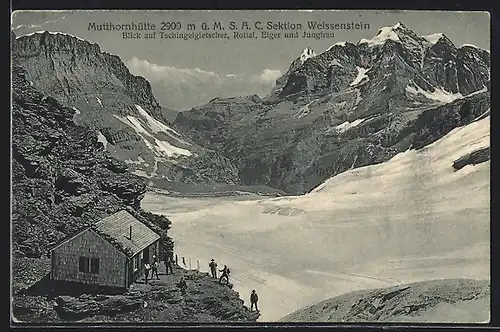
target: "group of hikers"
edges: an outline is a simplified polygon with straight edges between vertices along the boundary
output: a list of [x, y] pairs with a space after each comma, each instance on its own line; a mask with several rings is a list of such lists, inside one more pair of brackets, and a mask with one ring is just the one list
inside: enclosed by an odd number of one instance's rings
[[[211, 277], [218, 280], [219, 284], [225, 279], [227, 285], [229, 285], [230, 270], [225, 264], [223, 269], [217, 270], [217, 264], [214, 259], [211, 259], [209, 266], [211, 273]], [[160, 264], [158, 259], [154, 254], [153, 259], [151, 264], [147, 261], [143, 260], [143, 264], [145, 276], [144, 280], [147, 285], [151, 271], [151, 279], [153, 279], [156, 275], [156, 279], [159, 280], [158, 269]], [[174, 274], [173, 269], [173, 264], [178, 265], [178, 259], [176, 254], [174, 259], [173, 253], [167, 253], [164, 257], [163, 261], [165, 265], [166, 275], [170, 274]], [[250, 297], [251, 311], [253, 311], [253, 307], [255, 306], [256, 311], [259, 311], [257, 304], [258, 300], [258, 296], [255, 290], [252, 290]], [[187, 288], [187, 284], [185, 279], [182, 276], [177, 286], [180, 288], [183, 295], [186, 293]], [[218, 279], [217, 275], [218, 270], [221, 274]], [[185, 261], [184, 257], [182, 257], [184, 265], [185, 265]]]
[[[211, 277], [219, 280], [219, 283], [222, 283], [223, 278], [224, 279], [226, 280], [226, 284], [229, 284], [230, 269], [225, 264], [223, 269], [219, 270], [217, 268], [217, 264], [214, 259], [211, 259], [209, 266], [211, 273]], [[253, 311], [253, 310], [254, 305], [257, 312], [259, 311], [257, 304], [258, 302], [258, 296], [255, 290], [252, 290], [250, 297], [251, 309], [249, 310]], [[222, 273], [218, 279], [217, 275], [217, 271], [222, 272]]]
[[[151, 278], [149, 279], [153, 279], [155, 275], [157, 280], [159, 280], [160, 279], [158, 275], [159, 261], [156, 256], [157, 255], [153, 255], [153, 261], [151, 264], [143, 259], [143, 264], [145, 276], [145, 282], [147, 285], [149, 277], [151, 271]], [[166, 271], [167, 276], [168, 275], [170, 270], [170, 274], [174, 274], [172, 264], [174, 263], [173, 260], [173, 254], [166, 254], [164, 258], [164, 262]], [[177, 258], [176, 261], [177, 263]]]
[[[229, 280], [230, 270], [227, 266], [228, 265], [224, 265], [224, 267], [222, 270], [218, 270], [219, 272], [223, 272], [222, 273], [219, 279], [219, 283], [222, 283], [223, 278], [224, 279], [226, 280], [226, 284], [229, 284]], [[213, 278], [217, 279], [217, 264], [213, 258], [209, 264], [209, 266], [211, 273], [212, 278]]]

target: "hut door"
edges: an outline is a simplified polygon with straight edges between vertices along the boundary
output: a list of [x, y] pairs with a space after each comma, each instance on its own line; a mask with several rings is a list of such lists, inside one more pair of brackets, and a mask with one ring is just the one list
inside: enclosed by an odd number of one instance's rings
[[148, 247], [144, 249], [143, 252], [143, 257], [144, 263], [149, 263], [149, 247]]

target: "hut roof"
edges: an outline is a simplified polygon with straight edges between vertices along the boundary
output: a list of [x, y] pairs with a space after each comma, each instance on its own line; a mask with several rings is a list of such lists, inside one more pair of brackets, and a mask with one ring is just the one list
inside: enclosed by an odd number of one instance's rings
[[103, 219], [95, 224], [93, 229], [107, 241], [114, 245], [128, 256], [133, 256], [147, 247], [159, 239], [160, 239], [160, 236], [125, 210], [121, 210]]
[[109, 216], [104, 218], [95, 224], [80, 231], [73, 235], [68, 237], [50, 249], [51, 251], [78, 236], [85, 231], [90, 229], [127, 256], [132, 257], [159, 239], [160, 236], [143, 223], [137, 219], [131, 214], [125, 210], [121, 210]]

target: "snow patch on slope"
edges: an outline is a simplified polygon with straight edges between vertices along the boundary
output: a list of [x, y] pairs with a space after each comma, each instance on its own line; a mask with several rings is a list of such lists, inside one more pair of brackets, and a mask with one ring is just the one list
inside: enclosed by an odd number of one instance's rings
[[106, 138], [101, 132], [100, 130], [98, 133], [98, 142], [101, 142], [103, 145], [105, 150], [106, 148], [107, 150], [108, 142]]
[[417, 84], [407, 85], [405, 89], [408, 93], [415, 95], [422, 95], [428, 99], [437, 101], [443, 103], [448, 103], [453, 101], [457, 99], [463, 98], [463, 95], [459, 93], [452, 93], [441, 88], [437, 88], [432, 92], [427, 91], [422, 89], [421, 87], [416, 85]]
[[296, 117], [300, 119], [301, 118], [309, 114], [310, 113], [310, 109], [309, 106], [313, 103], [319, 99], [315, 99], [307, 104], [301, 108], [299, 110], [296, 115]]
[[354, 86], [358, 84], [362, 81], [365, 80], [365, 83], [368, 79], [369, 81], [369, 77], [365, 74], [370, 70], [365, 68], [360, 67], [356, 66], [358, 73], [356, 78], [351, 82], [350, 86]]
[[325, 52], [330, 50], [331, 49], [335, 46], [342, 46], [342, 47], [346, 46], [346, 42], [344, 41], [340, 42], [338, 42], [334, 44], [325, 50]]
[[[403, 175], [405, 168], [409, 165], [415, 165], [417, 159], [425, 158], [427, 164], [432, 166], [437, 175], [434, 178], [435, 185], [442, 184], [451, 180], [455, 176], [463, 176], [482, 167], [481, 164], [472, 166], [468, 172], [459, 173], [454, 171], [452, 165], [455, 160], [476, 150], [490, 146], [490, 115], [465, 126], [455, 128], [440, 139], [430, 144], [419, 150], [409, 150], [399, 153], [388, 161], [381, 164], [367, 166], [348, 171], [335, 176], [329, 179], [322, 184], [310, 192], [314, 193], [335, 191], [338, 185], [354, 175], [364, 178], [365, 174], [369, 173], [371, 178], [375, 178], [379, 175], [385, 174], [385, 176], [398, 175]], [[399, 182], [394, 180], [387, 181], [386, 182], [388, 186]], [[427, 170], [421, 169], [422, 172]], [[402, 180], [398, 183], [402, 184]]]
[[336, 66], [343, 67], [343, 65], [335, 58], [333, 59], [332, 59], [329, 65], [332, 66]]
[[47, 32], [52, 35], [63, 35], [73, 37], [78, 39], [82, 41], [86, 41], [85, 40], [77, 36], [64, 32], [51, 32], [43, 30], [39, 30], [41, 31], [37, 31], [29, 33], [22, 35], [16, 37], [16, 39], [27, 36], [31, 36], [35, 34], [42, 34], [46, 32]]
[[[193, 154], [189, 150], [177, 147], [173, 145], [166, 141], [160, 140], [153, 136], [154, 135], [145, 129], [137, 118], [129, 115], [124, 118], [116, 115], [113, 116], [118, 119], [127, 125], [135, 130], [137, 134], [141, 137], [146, 145], [156, 156], [163, 157], [175, 157], [183, 155], [184, 156], [190, 156]], [[154, 144], [150, 141], [153, 140]]]
[[357, 119], [352, 122], [346, 121], [340, 124], [333, 128], [336, 130], [336, 131], [341, 133], [346, 131], [359, 125], [367, 119], [365, 118], [360, 118], [362, 119]]
[[177, 135], [180, 136], [178, 132], [162, 123], [151, 116], [140, 106], [139, 105], [135, 105], [141, 116], [142, 116], [146, 119], [151, 130], [155, 133], [163, 132], [167, 133], [168, 131], [172, 132]]

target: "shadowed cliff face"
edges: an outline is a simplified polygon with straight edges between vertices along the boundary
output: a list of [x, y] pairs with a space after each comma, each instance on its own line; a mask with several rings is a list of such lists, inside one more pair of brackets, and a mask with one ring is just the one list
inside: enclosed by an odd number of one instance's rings
[[418, 36], [402, 24], [382, 28], [374, 38], [361, 40], [358, 44], [338, 43], [317, 56], [309, 48], [292, 63], [286, 74], [278, 80], [275, 88], [269, 97], [262, 99], [256, 97], [215, 99], [207, 104], [178, 114], [175, 125], [199, 144], [215, 149], [234, 162], [238, 168], [240, 177], [245, 184], [263, 184], [296, 194], [306, 193], [331, 176], [353, 168], [382, 162], [409, 148], [419, 148], [439, 138], [457, 126], [465, 124], [489, 110], [490, 54], [486, 51], [470, 46], [456, 47], [445, 35]]
[[142, 221], [150, 225], [161, 234], [169, 228], [170, 222], [165, 218], [163, 224], [140, 210], [140, 202], [146, 190], [146, 185], [140, 177], [127, 172], [127, 165], [109, 156], [95, 131], [74, 123], [73, 118], [74, 111], [53, 98], [45, 96], [34, 88], [26, 78], [26, 71], [19, 67], [12, 67], [12, 174], [13, 198], [12, 216], [13, 234], [13, 250], [15, 255], [34, 257], [39, 257], [47, 252], [48, 248], [68, 235], [121, 209], [127, 208], [136, 213]]
[[165, 110], [158, 103], [152, 93], [150, 83], [142, 77], [132, 75], [119, 57], [101, 51], [100, 46], [66, 34], [45, 32], [18, 37], [13, 36], [12, 57], [15, 64], [24, 68], [27, 72], [26, 77], [40, 92], [57, 99], [72, 109], [75, 121], [98, 131], [99, 139], [113, 156], [127, 163], [131, 171], [145, 178], [163, 178], [173, 182], [196, 183], [219, 183], [236, 184], [240, 183], [235, 166], [226, 158], [216, 152], [208, 150], [194, 143], [172, 128], [163, 115]]

